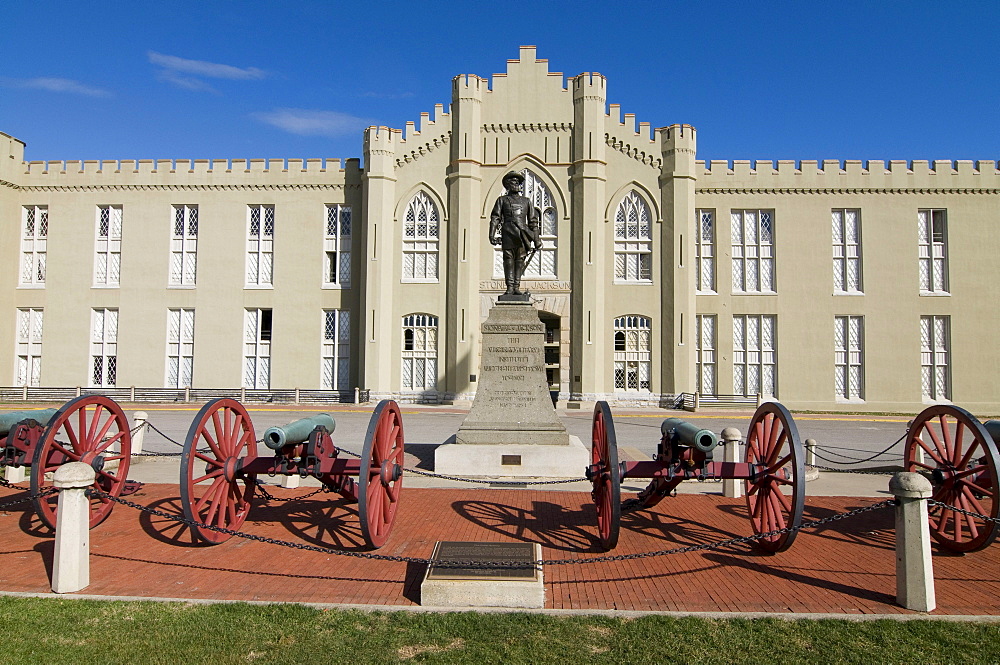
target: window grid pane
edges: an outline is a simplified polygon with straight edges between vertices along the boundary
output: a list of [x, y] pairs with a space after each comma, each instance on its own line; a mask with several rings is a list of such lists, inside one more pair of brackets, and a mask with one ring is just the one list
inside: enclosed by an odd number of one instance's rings
[[627, 391], [649, 391], [651, 386], [651, 319], [640, 315], [626, 315], [614, 319], [614, 328], [612, 341], [614, 350], [613, 365], [615, 376], [615, 389]]
[[438, 317], [426, 314], [411, 314], [403, 317], [402, 389], [406, 391], [436, 391], [437, 371], [437, 335]]
[[23, 220], [21, 240], [21, 266], [19, 283], [23, 286], [32, 285], [41, 285], [45, 284], [46, 264], [46, 252], [48, 221], [48, 213], [47, 206], [25, 206], [22, 210]]
[[696, 315], [696, 379], [698, 392], [704, 395], [713, 395], [717, 393], [716, 378], [716, 327], [717, 317], [713, 315]]
[[623, 198], [617, 209], [615, 219], [615, 279], [623, 281], [651, 281], [651, 255], [650, 218], [649, 208], [637, 192], [632, 191]]
[[123, 219], [121, 206], [98, 206], [97, 217], [97, 229], [95, 241], [95, 259], [94, 282], [96, 286], [118, 286], [120, 282], [120, 270], [122, 227]]
[[248, 210], [248, 226], [246, 272], [246, 285], [251, 286], [272, 286], [273, 239], [275, 227], [274, 205], [249, 205]]
[[409, 201], [404, 219], [403, 262], [403, 280], [433, 282], [438, 281], [437, 258], [439, 239], [439, 212], [433, 201], [423, 192], [419, 192]]
[[951, 399], [950, 386], [950, 369], [949, 365], [950, 347], [950, 317], [944, 316], [923, 316], [920, 322], [921, 345], [922, 385], [922, 395], [925, 400], [947, 400]]
[[834, 293], [859, 293], [863, 292], [862, 283], [861, 258], [861, 217], [860, 210], [854, 209], [834, 209], [831, 214], [833, 249]]
[[835, 397], [839, 400], [864, 400], [864, 329], [863, 316], [836, 316], [834, 322], [835, 362]]
[[733, 347], [734, 377], [734, 392], [746, 396], [762, 395], [770, 397], [776, 396], [777, 361], [775, 328], [776, 317], [772, 315], [737, 315], [733, 317], [734, 343]]
[[732, 210], [731, 215], [732, 233], [731, 237], [733, 276], [733, 291], [740, 293], [770, 293], [775, 291], [774, 266], [774, 248], [773, 239], [774, 229], [773, 210]]
[[42, 345], [43, 309], [17, 309], [17, 326], [16, 349], [17, 358], [16, 377], [16, 386], [39, 386]]
[[198, 207], [193, 205], [174, 205], [173, 209], [174, 215], [172, 223], [173, 231], [171, 241], [171, 265], [169, 283], [173, 285], [194, 286], [196, 281], [197, 240], [198, 224]]
[[949, 289], [948, 278], [947, 211], [943, 209], [918, 209], [918, 250], [920, 290], [925, 293], [948, 293]]
[[324, 310], [322, 322], [321, 377], [321, 388], [327, 390], [349, 390], [350, 329], [350, 322], [349, 310]]
[[195, 311], [191, 309], [169, 309], [167, 315], [167, 340], [165, 388], [182, 388], [192, 386]]
[[712, 293], [716, 292], [715, 281], [715, 264], [714, 260], [715, 254], [714, 210], [697, 210], [697, 219], [698, 233], [696, 245], [696, 264], [697, 268], [696, 281], [697, 279], [696, 290], [701, 292]]
[[252, 389], [266, 389], [270, 388], [269, 379], [270, 341], [271, 337], [270, 322], [271, 310], [257, 309], [246, 309], [245, 313], [244, 352], [244, 377], [243, 386]]
[[324, 239], [324, 264], [323, 285], [328, 287], [332, 286], [349, 287], [351, 270], [351, 207], [338, 204], [326, 205], [326, 229]]
[[116, 384], [117, 356], [118, 309], [93, 309], [92, 314], [92, 335], [90, 347], [92, 362], [92, 371], [90, 379], [90, 387], [114, 387]]

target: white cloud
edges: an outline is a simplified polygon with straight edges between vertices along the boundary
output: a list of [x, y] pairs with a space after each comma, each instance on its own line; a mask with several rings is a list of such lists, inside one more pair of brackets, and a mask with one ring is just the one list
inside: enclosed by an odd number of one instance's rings
[[197, 91], [206, 91], [214, 93], [219, 92], [209, 84], [201, 79], [189, 76], [185, 76], [173, 70], [162, 70], [158, 75], [159, 79], [185, 89]]
[[279, 108], [269, 112], [259, 112], [251, 114], [253, 118], [288, 132], [299, 135], [336, 137], [345, 135], [362, 130], [373, 123], [366, 119], [335, 111], [329, 111], [291, 108]]
[[10, 79], [12, 85], [21, 87], [45, 90], [51, 92], [75, 94], [96, 97], [103, 97], [112, 96], [109, 91], [84, 84], [70, 79], [50, 77], [41, 77], [28, 79]]
[[162, 54], [150, 50], [147, 54], [151, 63], [172, 71], [200, 77], [236, 80], [251, 80], [262, 79], [267, 75], [265, 71], [254, 67], [242, 68], [229, 65], [204, 61], [187, 59], [175, 56]]

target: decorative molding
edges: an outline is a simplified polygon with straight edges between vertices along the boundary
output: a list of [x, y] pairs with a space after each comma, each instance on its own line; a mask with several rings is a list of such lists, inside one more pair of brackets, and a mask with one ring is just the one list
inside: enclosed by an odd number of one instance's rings
[[273, 184], [269, 185], [257, 184], [127, 184], [91, 185], [26, 185], [17, 188], [27, 192], [51, 192], [120, 191], [270, 191], [333, 190], [360, 190], [362, 185], [331, 184]]
[[812, 187], [806, 188], [751, 188], [729, 187], [696, 187], [695, 194], [1000, 194], [1000, 189], [991, 188], [895, 188], [891, 187], [841, 188]]
[[572, 131], [573, 127], [573, 123], [491, 123], [482, 125], [482, 131], [489, 133], [510, 133], [533, 132], [543, 132], [547, 131], [564, 132]]
[[450, 141], [451, 135], [450, 130], [415, 149], [404, 154], [396, 159], [396, 168], [400, 167], [405, 163], [413, 162], [424, 155], [434, 151], [438, 148], [447, 146]]
[[[605, 139], [608, 146], [637, 161], [653, 168], [658, 171], [662, 168], [662, 160], [656, 157], [655, 153], [644, 151], [612, 136], [606, 133]], [[650, 147], [655, 147], [655, 142], [651, 141], [649, 143]]]
[[21, 189], [21, 186], [15, 184], [4, 180], [0, 179], [0, 186], [7, 187], [17, 190]]

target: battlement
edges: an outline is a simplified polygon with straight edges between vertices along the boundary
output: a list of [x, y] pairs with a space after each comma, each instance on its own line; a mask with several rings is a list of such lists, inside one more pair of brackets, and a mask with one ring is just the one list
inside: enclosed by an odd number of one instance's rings
[[481, 100], [483, 94], [489, 91], [489, 80], [474, 74], [462, 74], [452, 78], [453, 99], [471, 98]]
[[649, 122], [640, 122], [637, 129], [635, 114], [627, 113], [621, 116], [621, 106], [617, 104], [610, 104], [608, 108], [606, 128], [610, 136], [632, 139], [636, 143], [644, 141], [651, 143], [656, 140]]
[[573, 97], [574, 101], [583, 100], [599, 100], [603, 103], [606, 98], [606, 88], [607, 82], [604, 76], [595, 72], [584, 72], [570, 79], [573, 91]]
[[813, 187], [842, 188], [928, 188], [1000, 188], [1000, 162], [993, 160], [890, 160], [887, 165], [884, 160], [777, 160], [712, 160], [708, 163], [700, 159], [696, 164], [699, 187], [780, 188]]

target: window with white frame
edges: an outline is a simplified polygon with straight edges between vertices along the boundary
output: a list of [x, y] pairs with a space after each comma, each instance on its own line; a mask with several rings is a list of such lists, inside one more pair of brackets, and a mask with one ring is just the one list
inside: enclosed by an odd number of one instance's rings
[[17, 353], [16, 386], [39, 386], [42, 349], [43, 309], [17, 309]]
[[437, 378], [437, 347], [438, 317], [426, 314], [411, 314], [403, 317], [402, 382], [402, 390], [407, 391], [416, 391], [435, 390]]
[[734, 369], [734, 390], [736, 394], [747, 396], [762, 395], [770, 397], [776, 396], [776, 388], [777, 362], [775, 329], [776, 317], [772, 315], [736, 315], [733, 319], [734, 343], [733, 365]]
[[651, 224], [649, 208], [637, 192], [633, 191], [627, 194], [618, 205], [615, 217], [615, 240], [614, 247], [615, 279], [623, 281], [652, 281]]
[[836, 316], [834, 327], [835, 355], [835, 399], [856, 401], [864, 399], [864, 319], [860, 316]]
[[268, 389], [270, 385], [270, 353], [272, 330], [272, 309], [246, 309], [245, 314], [244, 355], [244, 364], [243, 387], [254, 389]]
[[920, 320], [922, 387], [922, 395], [925, 400], [947, 400], [951, 397], [949, 370], [950, 329], [950, 318], [946, 316], [923, 316]]
[[22, 225], [20, 285], [27, 286], [44, 285], [46, 272], [46, 251], [48, 224], [48, 206], [24, 206], [22, 210], [23, 221]]
[[773, 242], [774, 224], [773, 210], [731, 210], [733, 293], [767, 293], [775, 291], [774, 265], [774, 246]]
[[404, 281], [431, 282], [438, 282], [438, 256], [440, 221], [438, 208], [426, 193], [418, 192], [409, 202], [405, 211], [403, 240], [402, 277]]
[[706, 293], [716, 293], [715, 276], [715, 226], [714, 221], [715, 211], [708, 209], [698, 209], [697, 214], [698, 233], [696, 247], [696, 264], [697, 268], [696, 281], [696, 291]]
[[859, 294], [863, 291], [862, 280], [861, 249], [861, 215], [859, 209], [832, 209], [832, 228], [834, 287], [834, 294]]
[[943, 294], [949, 291], [947, 244], [947, 212], [943, 209], [920, 209], [918, 213], [918, 238], [920, 291], [924, 293]]
[[716, 353], [717, 315], [697, 315], [696, 320], [696, 379], [698, 392], [703, 395], [713, 395], [717, 394], [716, 370]]
[[348, 310], [338, 310], [332, 309], [323, 311], [323, 321], [321, 359], [321, 388], [327, 390], [349, 390], [350, 346], [350, 315]]
[[651, 318], [637, 315], [626, 315], [614, 319], [614, 352], [613, 363], [616, 390], [635, 391], [649, 391], [651, 383]]
[[248, 211], [247, 257], [246, 262], [246, 286], [272, 286], [273, 258], [273, 244], [275, 224], [275, 211], [273, 205], [249, 205]]
[[95, 249], [95, 259], [94, 282], [96, 286], [118, 286], [120, 281], [121, 246], [123, 217], [122, 206], [103, 205], [98, 207]]
[[195, 309], [169, 309], [168, 314], [165, 388], [182, 388], [192, 386], [195, 313]]
[[336, 205], [326, 205], [326, 226], [324, 240], [324, 268], [323, 287], [349, 287], [351, 280], [351, 231], [352, 223], [350, 206]]
[[113, 387], [117, 385], [117, 353], [118, 309], [92, 309], [91, 370], [90, 387]]
[[173, 212], [171, 246], [171, 262], [169, 284], [173, 286], [194, 286], [196, 282], [197, 240], [198, 234], [198, 205], [173, 205]]
[[[539, 177], [527, 168], [520, 172], [525, 178], [522, 194], [529, 199], [539, 215], [540, 225], [539, 233], [543, 246], [531, 259], [524, 271], [522, 278], [529, 279], [556, 279], [556, 265], [558, 221], [556, 208], [551, 193]], [[494, 247], [494, 279], [504, 278], [502, 248]]]

